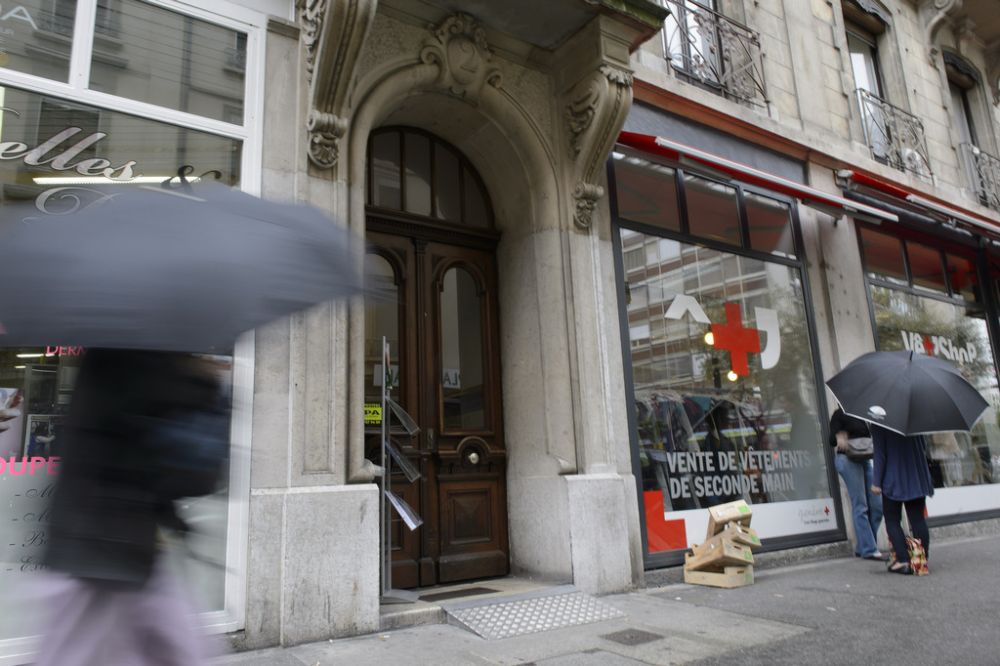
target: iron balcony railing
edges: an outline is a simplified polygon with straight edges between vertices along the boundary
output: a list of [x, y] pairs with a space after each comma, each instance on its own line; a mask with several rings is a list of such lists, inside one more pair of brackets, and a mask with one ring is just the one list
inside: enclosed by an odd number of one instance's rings
[[973, 144], [964, 143], [960, 146], [968, 177], [981, 203], [1000, 211], [1000, 158], [985, 152]]
[[727, 97], [755, 105], [765, 106], [768, 102], [763, 65], [763, 54], [758, 33], [743, 25], [693, 0], [661, 0], [672, 14], [665, 21], [663, 30], [665, 55], [673, 68], [680, 76], [705, 86]]
[[866, 141], [874, 159], [901, 170], [910, 172], [925, 180], [933, 181], [933, 174], [930, 167], [924, 127], [919, 118], [863, 89], [856, 90], [860, 111], [861, 119]]

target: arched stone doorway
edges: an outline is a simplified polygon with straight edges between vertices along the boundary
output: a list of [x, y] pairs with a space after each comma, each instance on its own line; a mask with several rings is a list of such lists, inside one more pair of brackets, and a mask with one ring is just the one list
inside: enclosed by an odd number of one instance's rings
[[[392, 584], [396, 587], [418, 587], [507, 574], [509, 566], [506, 489], [506, 458], [501, 397], [495, 250], [498, 238], [487, 193], [475, 169], [458, 150], [431, 133], [408, 127], [383, 127], [370, 133], [366, 175], [367, 282], [380, 292], [367, 300], [365, 311], [365, 401], [377, 404], [384, 376], [380, 351], [383, 335], [390, 343], [392, 395], [416, 421], [421, 431], [412, 437], [401, 427], [394, 428], [391, 436], [402, 457], [420, 474], [418, 480], [397, 472], [391, 479], [391, 489], [413, 508], [425, 522], [412, 532], [394, 512], [391, 531], [393, 558]], [[368, 458], [378, 462], [380, 427], [372, 424], [365, 433]]]

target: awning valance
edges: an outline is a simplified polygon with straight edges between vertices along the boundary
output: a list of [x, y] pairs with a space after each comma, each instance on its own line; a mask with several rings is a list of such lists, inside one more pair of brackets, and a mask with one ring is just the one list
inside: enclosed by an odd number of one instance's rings
[[623, 131], [619, 136], [620, 144], [682, 164], [689, 164], [709, 169], [737, 181], [767, 189], [798, 199], [804, 204], [836, 216], [845, 214], [877, 221], [898, 221], [898, 217], [893, 213], [804, 185], [731, 160], [656, 136]]

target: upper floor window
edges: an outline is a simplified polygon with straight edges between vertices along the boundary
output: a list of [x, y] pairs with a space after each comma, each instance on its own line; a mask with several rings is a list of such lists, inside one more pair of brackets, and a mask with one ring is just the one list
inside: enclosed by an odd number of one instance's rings
[[954, 130], [958, 148], [972, 191], [981, 203], [1000, 210], [1000, 158], [990, 153], [990, 136], [988, 131], [980, 131], [989, 127], [989, 119], [982, 123], [976, 122], [981, 116], [979, 112], [982, 105], [982, 80], [978, 72], [968, 61], [949, 51], [944, 51], [943, 58], [947, 77], [952, 126]]
[[679, 77], [736, 100], [757, 105], [766, 105], [768, 100], [763, 71], [763, 56], [759, 34], [725, 14], [716, 0], [660, 0], [671, 12], [665, 21], [663, 32], [665, 56]]
[[891, 15], [888, 10], [874, 0], [843, 0], [842, 5], [846, 28], [846, 39], [855, 86], [856, 107], [865, 142], [875, 160], [928, 180], [932, 178], [923, 123], [920, 119], [888, 99], [897, 97], [900, 103], [906, 92], [900, 88], [900, 75], [895, 76], [895, 95], [890, 94], [890, 82], [885, 75], [887, 60], [883, 44], [892, 45], [888, 39]]

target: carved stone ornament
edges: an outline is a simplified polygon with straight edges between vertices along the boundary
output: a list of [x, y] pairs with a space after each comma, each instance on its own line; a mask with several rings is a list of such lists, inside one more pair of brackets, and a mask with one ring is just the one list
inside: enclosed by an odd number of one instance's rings
[[420, 54], [421, 61], [427, 64], [436, 64], [439, 68], [438, 84], [454, 95], [474, 102], [479, 99], [484, 83], [498, 88], [501, 84], [501, 71], [493, 62], [493, 54], [487, 42], [485, 31], [472, 16], [462, 13], [456, 13], [443, 21], [425, 41]]
[[321, 168], [332, 168], [337, 162], [339, 155], [338, 141], [346, 132], [348, 124], [347, 120], [328, 113], [324, 113], [314, 109], [310, 113], [307, 120], [307, 129], [309, 133], [309, 159], [317, 166]]
[[308, 155], [310, 162], [319, 168], [328, 169], [336, 165], [339, 156], [338, 141], [346, 133], [350, 92], [354, 79], [355, 66], [375, 16], [377, 0], [296, 0], [302, 26], [301, 37], [310, 89], [310, 109], [307, 120], [309, 135]]
[[602, 186], [583, 182], [579, 182], [575, 187], [573, 193], [573, 198], [575, 202], [574, 222], [580, 229], [589, 229], [592, 223], [593, 213], [596, 207], [597, 202], [604, 196], [605, 191]]
[[633, 77], [632, 71], [616, 66], [605, 64], [599, 67], [588, 77], [571, 88], [564, 106], [564, 119], [566, 123], [570, 157], [574, 162], [576, 185], [573, 193], [574, 205], [574, 223], [581, 229], [589, 228], [597, 201], [604, 196], [604, 189], [594, 183], [598, 172], [613, 144], [621, 128], [631, 100]]
[[936, 43], [936, 35], [941, 26], [951, 17], [955, 16], [963, 9], [963, 0], [924, 0], [922, 7], [925, 12], [925, 39], [928, 46], [928, 55], [933, 66], [938, 67], [937, 57], [941, 51]]

